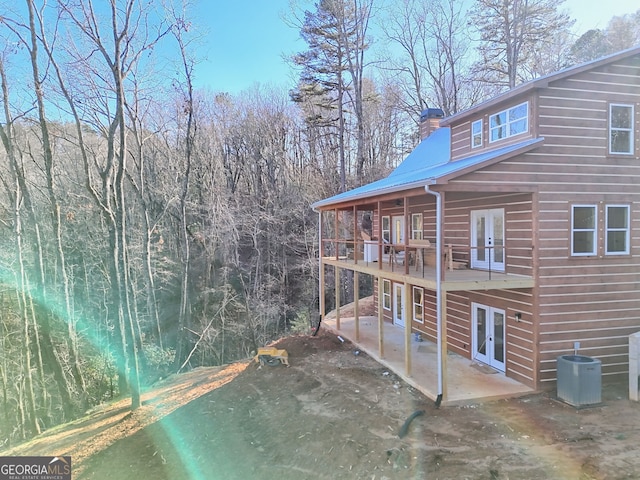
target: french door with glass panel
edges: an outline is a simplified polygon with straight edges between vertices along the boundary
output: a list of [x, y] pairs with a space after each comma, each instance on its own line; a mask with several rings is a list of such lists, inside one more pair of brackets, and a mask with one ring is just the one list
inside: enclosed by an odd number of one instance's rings
[[494, 308], [484, 305], [473, 303], [472, 306], [472, 343], [473, 353], [472, 358], [503, 372], [505, 371], [505, 357], [506, 353], [505, 334], [505, 311], [500, 309]]
[[476, 268], [497, 271], [505, 271], [504, 234], [504, 209], [492, 209], [471, 211], [471, 268]]

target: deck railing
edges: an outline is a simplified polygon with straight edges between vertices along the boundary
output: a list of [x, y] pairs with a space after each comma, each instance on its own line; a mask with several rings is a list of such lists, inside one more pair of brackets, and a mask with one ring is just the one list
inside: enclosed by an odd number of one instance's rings
[[[376, 266], [380, 269], [387, 268], [394, 272], [409, 274], [433, 275], [435, 267], [436, 247], [434, 243], [424, 245], [383, 243], [376, 240], [367, 241], [355, 239], [322, 239], [322, 247], [323, 257], [351, 264], [363, 264], [369, 266]], [[532, 247], [518, 247], [492, 246], [474, 247], [467, 245], [445, 244], [442, 249], [442, 276], [445, 280], [447, 270], [472, 270], [476, 272], [486, 272], [487, 279], [491, 280], [493, 274], [513, 273], [506, 270], [519, 271], [531, 270], [532, 264]], [[502, 258], [503, 262], [496, 262], [495, 258]], [[506, 259], [510, 259], [509, 267]]]

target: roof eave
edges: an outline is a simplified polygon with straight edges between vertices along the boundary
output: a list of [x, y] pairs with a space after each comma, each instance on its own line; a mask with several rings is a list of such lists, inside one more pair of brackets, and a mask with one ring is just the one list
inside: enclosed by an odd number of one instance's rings
[[441, 127], [450, 126], [453, 122], [458, 122], [465, 117], [473, 115], [479, 111], [500, 103], [519, 95], [524, 94], [535, 89], [546, 88], [552, 81], [556, 81], [564, 78], [573, 75], [614, 62], [622, 58], [630, 57], [634, 55], [640, 54], [640, 46], [636, 46], [595, 60], [567, 68], [558, 72], [552, 73], [525, 83], [518, 86], [504, 93], [479, 104], [443, 119], [439, 122]]
[[323, 210], [327, 210], [337, 208], [341, 205], [351, 205], [365, 199], [369, 199], [373, 201], [376, 197], [380, 197], [388, 194], [411, 190], [416, 188], [423, 187], [426, 185], [435, 183], [435, 179], [421, 179], [421, 180], [404, 184], [381, 188], [375, 191], [375, 193], [365, 192], [351, 196], [349, 198], [342, 200], [331, 200], [331, 198], [313, 203], [311, 207], [314, 211]]

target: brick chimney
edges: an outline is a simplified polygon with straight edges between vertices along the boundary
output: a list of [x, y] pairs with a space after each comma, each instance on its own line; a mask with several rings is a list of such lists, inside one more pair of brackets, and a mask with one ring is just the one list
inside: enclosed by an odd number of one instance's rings
[[427, 108], [421, 112], [419, 128], [420, 132], [420, 139], [422, 140], [429, 136], [434, 131], [439, 128], [440, 119], [444, 118], [444, 113], [442, 109], [436, 108]]

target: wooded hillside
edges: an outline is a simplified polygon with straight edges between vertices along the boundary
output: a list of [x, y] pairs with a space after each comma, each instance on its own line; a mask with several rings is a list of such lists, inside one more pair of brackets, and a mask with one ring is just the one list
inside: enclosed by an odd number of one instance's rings
[[[184, 13], [190, 10], [178, 0], [163, 7], [138, 0], [25, 2], [3, 6], [0, 29], [4, 47], [0, 59], [2, 117], [0, 121], [0, 328], [0, 443], [9, 445], [77, 415], [94, 405], [124, 394], [131, 396], [133, 409], [140, 405], [140, 387], [170, 373], [203, 365], [219, 365], [245, 356], [291, 329], [306, 328], [318, 314], [317, 269], [317, 215], [308, 207], [312, 202], [386, 175], [418, 141], [417, 116], [424, 107], [442, 105], [448, 115], [483, 99], [513, 81], [523, 81], [552, 67], [536, 63], [533, 43], [526, 43], [519, 58], [505, 57], [509, 45], [497, 45], [494, 35], [492, 49], [511, 65], [502, 72], [497, 63], [485, 79], [472, 61], [465, 11], [453, 0], [434, 2], [397, 2], [389, 13], [376, 10], [373, 0], [350, 2], [322, 0], [312, 10], [291, 13], [309, 49], [291, 58], [292, 68], [298, 68], [299, 82], [289, 87], [259, 86], [238, 96], [196, 89], [198, 26]], [[556, 53], [566, 63], [584, 59], [606, 47], [607, 30], [580, 42], [580, 56], [565, 47]], [[371, 40], [372, 28], [400, 47], [397, 56], [383, 59]], [[505, 22], [498, 17], [489, 22], [490, 0], [479, 0], [475, 6], [492, 29]], [[569, 28], [569, 19], [557, 17], [553, 28]], [[621, 19], [637, 33], [637, 18]], [[534, 38], [530, 32], [520, 31], [521, 40]], [[539, 46], [553, 47], [539, 34]], [[555, 8], [538, 15], [556, 15]], [[413, 37], [403, 25], [416, 29]]]

